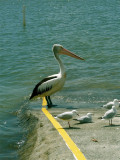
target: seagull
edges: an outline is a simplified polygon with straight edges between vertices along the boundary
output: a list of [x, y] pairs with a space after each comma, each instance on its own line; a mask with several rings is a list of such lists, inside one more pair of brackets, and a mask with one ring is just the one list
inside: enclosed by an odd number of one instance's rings
[[92, 115], [94, 114], [90, 113], [87, 113], [87, 115], [80, 117], [76, 119], [73, 119], [80, 122], [81, 123], [92, 123]]
[[112, 100], [114, 101], [109, 102], [101, 107], [109, 109], [111, 109], [114, 104], [114, 103], [118, 103], [118, 107], [120, 107], [120, 101], [117, 99]]
[[52, 75], [45, 78], [37, 84], [34, 88], [32, 93], [30, 97], [30, 99], [32, 99], [39, 96], [40, 97], [45, 97], [46, 99], [48, 108], [52, 107], [53, 106], [50, 96], [61, 89], [64, 85], [66, 77], [66, 73], [64, 67], [64, 66], [59, 56], [60, 55], [65, 54], [63, 55], [67, 55], [80, 60], [84, 60], [84, 59], [80, 57], [75, 54], [64, 48], [63, 47], [63, 46], [58, 44], [54, 44], [52, 49], [54, 53], [54, 55], [56, 59], [58, 62], [60, 68], [60, 72], [57, 74]]
[[71, 110], [73, 111], [65, 112], [60, 114], [55, 117], [56, 119], [60, 119], [63, 120], [68, 121], [69, 129], [71, 127], [69, 122], [72, 118], [73, 119], [74, 116], [76, 115], [80, 116], [79, 115], [76, 110]]
[[117, 106], [112, 106], [112, 109], [108, 110], [104, 115], [102, 118], [102, 120], [108, 119], [109, 121], [109, 125], [112, 125], [112, 120], [115, 116], [117, 112], [115, 107]]

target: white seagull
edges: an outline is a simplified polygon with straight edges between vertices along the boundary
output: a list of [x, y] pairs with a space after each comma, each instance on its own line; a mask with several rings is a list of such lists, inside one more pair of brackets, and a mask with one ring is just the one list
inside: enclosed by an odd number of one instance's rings
[[80, 57], [75, 54], [64, 48], [63, 47], [63, 46], [58, 44], [54, 44], [53, 47], [53, 49], [54, 55], [59, 64], [60, 70], [61, 71], [57, 74], [56, 74], [49, 76], [38, 83], [33, 90], [32, 95], [31, 93], [30, 99], [31, 99], [37, 96], [44, 97], [46, 98], [48, 107], [51, 107], [52, 106], [52, 102], [50, 98], [51, 95], [56, 92], [60, 90], [63, 86], [65, 82], [66, 77], [66, 73], [62, 62], [59, 56], [61, 54], [67, 55], [80, 60], [84, 60], [84, 59]]
[[57, 120], [57, 118], [63, 120], [68, 121], [69, 129], [71, 127], [69, 121], [74, 118], [74, 116], [78, 115], [79, 117], [79, 115], [76, 110], [71, 110], [73, 111], [65, 112], [60, 114], [55, 117]]
[[101, 107], [109, 109], [111, 109], [114, 104], [114, 103], [118, 103], [118, 107], [120, 107], [120, 101], [117, 99], [112, 100], [114, 101], [109, 102]]
[[87, 113], [87, 115], [80, 117], [76, 119], [73, 119], [80, 122], [81, 123], [92, 123], [92, 115], [94, 114], [90, 113]]
[[109, 120], [109, 125], [112, 125], [112, 120], [115, 116], [117, 112], [115, 107], [117, 106], [112, 106], [112, 109], [108, 110], [104, 115], [102, 118], [102, 120], [106, 119]]

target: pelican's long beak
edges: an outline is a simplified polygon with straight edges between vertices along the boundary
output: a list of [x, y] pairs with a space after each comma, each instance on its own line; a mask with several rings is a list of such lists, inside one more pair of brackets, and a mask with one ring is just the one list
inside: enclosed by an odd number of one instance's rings
[[61, 54], [67, 55], [77, 59], [84, 60], [84, 59], [75, 54], [64, 48], [63, 47], [60, 53]]

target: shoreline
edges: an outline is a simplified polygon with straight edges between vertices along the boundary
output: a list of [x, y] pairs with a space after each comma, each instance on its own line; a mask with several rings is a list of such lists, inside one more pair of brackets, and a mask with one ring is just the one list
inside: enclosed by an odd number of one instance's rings
[[[119, 137], [120, 133], [120, 122], [119, 108], [117, 116], [113, 119], [113, 126], [109, 126], [108, 124], [108, 120], [104, 120], [104, 121], [99, 119], [106, 111], [106, 109], [96, 108], [92, 109], [84, 108], [85, 109], [81, 108], [77, 110], [80, 115], [80, 116], [84, 115], [89, 112], [93, 113], [93, 123], [80, 124], [77, 122], [73, 120], [70, 123], [72, 127], [73, 128], [68, 128], [68, 124], [66, 121], [58, 120], [58, 121], [66, 131], [74, 142], [75, 142], [78, 147], [85, 156], [87, 160], [98, 160], [106, 159], [104, 160], [116, 159], [116, 160], [120, 159], [119, 146], [120, 148], [120, 141]], [[22, 146], [20, 154], [21, 156], [20, 160], [24, 160], [26, 159], [31, 160], [35, 159], [40, 160], [61, 160], [61, 156], [63, 160], [71, 160], [75, 159], [71, 151], [69, 150], [64, 141], [57, 131], [41, 110], [31, 110], [33, 111], [29, 111], [32, 116], [33, 117], [38, 120], [35, 123], [35, 124], [34, 128], [31, 133], [29, 133], [27, 140], [23, 147]], [[60, 108], [52, 108], [47, 110], [53, 115], [53, 117], [60, 113], [67, 111], [68, 111], [68, 109]]]

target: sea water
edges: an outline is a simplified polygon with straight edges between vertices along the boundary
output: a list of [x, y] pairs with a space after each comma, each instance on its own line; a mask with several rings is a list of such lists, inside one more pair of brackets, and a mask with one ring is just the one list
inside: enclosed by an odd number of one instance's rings
[[[83, 107], [90, 108], [99, 107], [103, 104], [115, 98], [120, 99], [120, 21], [120, 1], [116, 0], [67, 0], [28, 0], [0, 0], [0, 160], [15, 160], [20, 158], [18, 152], [26, 140], [26, 136], [28, 129], [28, 127], [24, 125], [24, 113], [27, 110], [41, 109], [41, 100], [29, 101], [29, 97], [35, 85], [36, 84], [45, 77], [59, 72], [59, 67], [57, 61], [56, 61], [52, 52], [52, 46], [57, 43], [84, 58], [86, 61], [82, 61], [65, 56], [60, 56], [65, 66], [67, 75], [66, 82], [62, 90], [53, 95], [52, 98], [53, 103], [58, 105], [56, 107], [66, 108], [70, 109]], [[26, 26], [23, 26], [23, 6], [25, 6], [25, 10]]]

